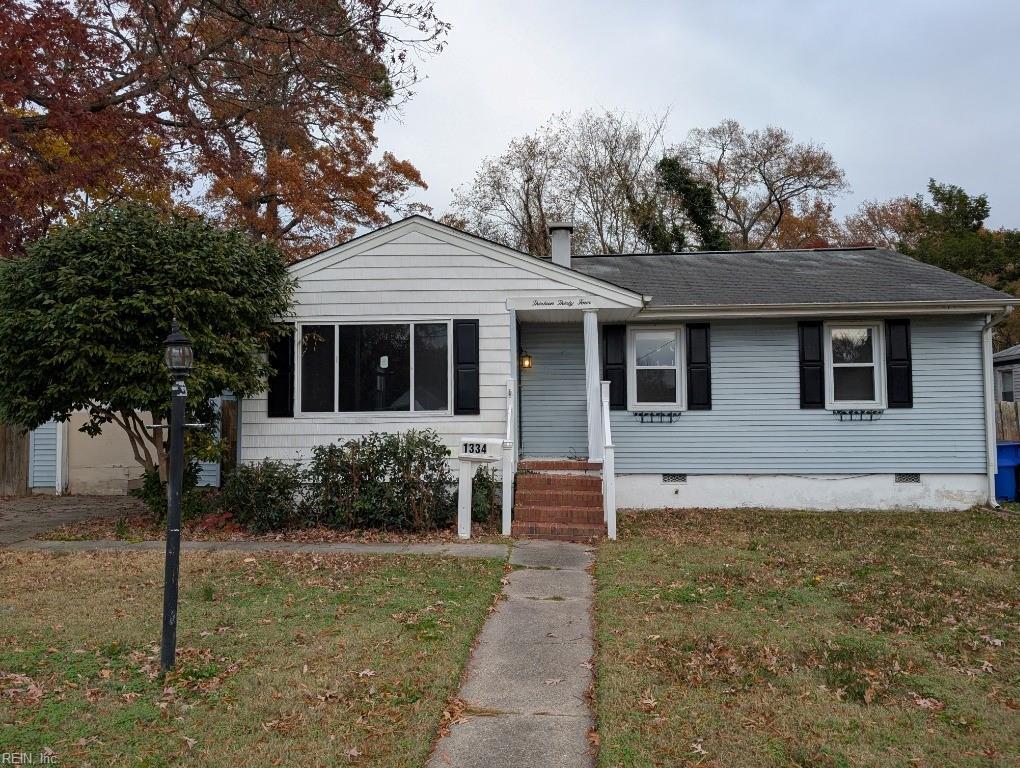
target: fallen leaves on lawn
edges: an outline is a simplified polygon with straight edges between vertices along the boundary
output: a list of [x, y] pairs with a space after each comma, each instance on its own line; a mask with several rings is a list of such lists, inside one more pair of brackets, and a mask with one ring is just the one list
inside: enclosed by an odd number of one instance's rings
[[30, 705], [38, 704], [42, 700], [44, 692], [41, 686], [32, 678], [26, 675], [0, 671], [0, 693], [3, 697], [11, 699], [16, 703]]
[[462, 723], [467, 722], [469, 718], [466, 714], [467, 707], [465, 702], [458, 697], [454, 697], [443, 711], [439, 731], [440, 738], [449, 734], [451, 726]]
[[934, 711], [940, 711], [945, 708], [945, 704], [941, 701], [932, 697], [923, 697], [915, 692], [911, 691], [907, 695], [916, 706], [922, 709]]

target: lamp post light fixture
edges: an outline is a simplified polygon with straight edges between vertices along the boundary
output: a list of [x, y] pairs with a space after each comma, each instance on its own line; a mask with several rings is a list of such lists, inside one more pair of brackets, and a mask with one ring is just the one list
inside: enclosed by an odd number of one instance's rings
[[175, 664], [181, 525], [181, 508], [184, 462], [184, 437], [187, 391], [185, 380], [190, 374], [193, 363], [193, 353], [190, 340], [181, 331], [174, 319], [171, 332], [164, 342], [164, 359], [173, 379], [171, 410], [169, 429], [169, 461], [167, 529], [163, 613], [160, 663], [163, 673], [172, 668]]

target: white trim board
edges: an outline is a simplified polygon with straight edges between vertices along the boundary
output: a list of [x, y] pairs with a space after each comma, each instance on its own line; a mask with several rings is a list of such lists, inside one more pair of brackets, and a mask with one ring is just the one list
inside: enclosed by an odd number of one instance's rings
[[998, 302], [980, 301], [942, 302], [916, 301], [894, 302], [869, 302], [840, 304], [736, 305], [720, 305], [714, 306], [696, 305], [648, 307], [641, 311], [639, 318], [651, 320], [692, 319], [732, 319], [800, 317], [822, 318], [837, 317], [875, 317], [950, 314], [962, 314], [981, 315], [991, 312], [1001, 312], [1006, 308], [1020, 303], [1020, 299], [1014, 300], [1005, 299]]

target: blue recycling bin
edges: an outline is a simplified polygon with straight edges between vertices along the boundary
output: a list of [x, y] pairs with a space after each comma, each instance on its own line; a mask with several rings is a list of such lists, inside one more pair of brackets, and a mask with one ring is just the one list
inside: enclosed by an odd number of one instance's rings
[[1009, 501], [1017, 501], [1018, 495], [1018, 474], [1020, 474], [1020, 442], [999, 442], [997, 446], [997, 457], [998, 469], [995, 479], [995, 491], [997, 499]]

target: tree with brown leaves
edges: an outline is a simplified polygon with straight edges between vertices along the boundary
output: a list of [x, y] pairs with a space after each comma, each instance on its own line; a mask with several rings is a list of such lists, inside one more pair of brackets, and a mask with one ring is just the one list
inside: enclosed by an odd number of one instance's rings
[[691, 131], [679, 154], [713, 190], [718, 201], [720, 218], [734, 248], [750, 249], [776, 247], [787, 217], [800, 211], [812, 211], [820, 201], [823, 206], [848, 189], [844, 174], [829, 152], [819, 144], [796, 142], [786, 130], [773, 126], [760, 130], [746, 130], [736, 120], [725, 120], [715, 127]]
[[868, 200], [861, 203], [855, 212], [847, 216], [844, 221], [842, 239], [846, 245], [872, 245], [889, 249], [910, 248], [916, 246], [919, 236], [921, 205], [916, 197], [903, 196], [884, 201]]
[[424, 183], [415, 167], [386, 153], [377, 159], [374, 124], [388, 108], [408, 96], [417, 76], [413, 59], [441, 51], [448, 25], [436, 18], [431, 2], [404, 4], [391, 0], [154, 0], [12, 0], [0, 8], [0, 184], [15, 203], [0, 218], [0, 250], [17, 254], [27, 238], [39, 236], [49, 224], [111, 197], [146, 195], [186, 181], [192, 194], [241, 222], [252, 233], [300, 254], [351, 236], [357, 226], [385, 224], [390, 210], [406, 211], [405, 192]]

